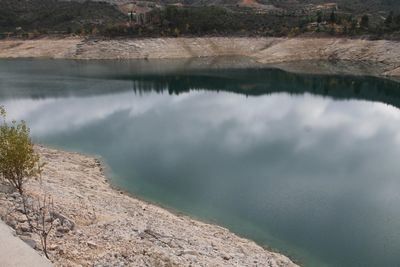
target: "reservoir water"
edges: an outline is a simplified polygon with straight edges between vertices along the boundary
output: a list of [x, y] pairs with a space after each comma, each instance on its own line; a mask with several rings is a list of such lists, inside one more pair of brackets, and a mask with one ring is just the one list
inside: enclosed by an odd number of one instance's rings
[[305, 266], [400, 266], [400, 83], [373, 77], [341, 75], [313, 75], [289, 73], [281, 70], [257, 67], [251, 68], [194, 68], [162, 62], [129, 61], [125, 62], [103, 61], [80, 62], [55, 60], [1, 60], [0, 65], [0, 104], [5, 105], [10, 118], [27, 120], [35, 141], [59, 148], [102, 156], [110, 167], [112, 183], [142, 198], [198, 218], [225, 226], [234, 232], [283, 253]]

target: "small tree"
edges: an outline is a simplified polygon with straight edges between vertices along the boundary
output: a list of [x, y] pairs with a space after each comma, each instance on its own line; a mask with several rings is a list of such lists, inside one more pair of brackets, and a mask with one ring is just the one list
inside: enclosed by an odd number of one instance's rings
[[330, 22], [331, 24], [335, 24], [337, 20], [337, 18], [334, 10], [332, 10], [330, 17]]
[[322, 16], [321, 12], [318, 12], [317, 17], [317, 22], [319, 25], [322, 21]]
[[39, 162], [39, 155], [34, 150], [33, 144], [30, 138], [30, 131], [25, 122], [24, 121], [18, 122], [14, 121], [9, 124], [6, 120], [6, 112], [4, 107], [0, 106], [0, 177], [9, 183], [23, 196], [23, 186], [26, 180], [30, 178], [39, 177], [41, 170], [41, 166]]
[[48, 237], [55, 225], [56, 218], [55, 216], [53, 199], [49, 196], [43, 196], [43, 202], [39, 198], [37, 201], [37, 205], [33, 204], [30, 208], [29, 206], [30, 214], [27, 213], [26, 216], [30, 225], [32, 230], [39, 236], [41, 243], [42, 249], [46, 257], [50, 260], [48, 253]]
[[392, 26], [393, 24], [393, 29], [396, 30], [400, 30], [400, 14], [399, 14], [393, 17], [393, 22]]
[[393, 22], [393, 15], [394, 17], [393, 11], [391, 11], [387, 18], [385, 20], [385, 25], [388, 27], [390, 27]]
[[369, 28], [369, 16], [367, 15], [363, 15], [361, 19], [360, 25], [362, 27], [360, 28], [367, 29]]

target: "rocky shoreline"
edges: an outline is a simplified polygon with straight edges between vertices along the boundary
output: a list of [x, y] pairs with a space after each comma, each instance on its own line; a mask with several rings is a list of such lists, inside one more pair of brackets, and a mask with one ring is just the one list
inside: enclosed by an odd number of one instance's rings
[[[101, 163], [94, 158], [76, 153], [60, 151], [36, 145], [36, 149], [46, 164], [41, 179], [29, 181], [26, 186], [27, 195], [34, 200], [45, 195], [52, 197], [57, 214], [63, 221], [62, 225], [58, 225], [49, 237], [49, 254], [52, 261], [56, 266], [298, 266], [281, 254], [268, 251], [251, 241], [237, 236], [226, 229], [218, 226], [201, 222], [182, 215], [178, 215], [154, 205], [127, 195], [120, 191], [112, 188], [106, 179]], [[30, 231], [25, 218], [21, 212], [21, 200], [17, 193], [7, 194], [3, 185], [0, 195], [0, 218], [16, 230], [17, 234], [27, 243], [40, 251], [39, 238]]]
[[361, 62], [379, 63], [379, 71], [378, 75], [400, 77], [400, 42], [384, 40], [370, 40], [339, 38], [251, 38], [218, 37], [176, 38], [116, 39], [111, 40], [75, 37], [52, 38], [46, 37], [41, 39], [25, 40], [13, 39], [0, 41], [0, 58], [28, 58], [89, 59], [168, 59], [231, 56], [242, 56], [249, 57], [262, 64], [272, 64], [315, 60]]

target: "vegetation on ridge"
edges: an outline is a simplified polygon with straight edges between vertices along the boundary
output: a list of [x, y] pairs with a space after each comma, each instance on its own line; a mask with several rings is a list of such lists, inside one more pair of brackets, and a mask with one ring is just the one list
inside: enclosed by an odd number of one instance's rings
[[17, 36], [30, 38], [46, 34], [51, 34], [117, 37], [121, 36], [125, 37], [196, 36], [212, 35], [225, 36], [289, 36], [308, 35], [319, 36], [323, 35], [344, 36], [366, 36], [372, 38], [381, 38], [400, 39], [400, 6], [392, 0], [377, 0], [355, 1], [339, 0], [332, 2], [325, 0], [303, 0], [294, 2], [286, 0], [212, 1], [133, 1], [128, 8], [122, 1], [112, 1], [115, 5], [105, 2], [87, 1], [30, 0], [24, 1], [0, 0], [0, 37]]

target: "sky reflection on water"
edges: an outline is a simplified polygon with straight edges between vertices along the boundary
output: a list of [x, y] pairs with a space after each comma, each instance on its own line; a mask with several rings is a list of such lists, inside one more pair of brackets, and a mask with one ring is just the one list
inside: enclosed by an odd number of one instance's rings
[[[112, 168], [114, 183], [140, 196], [195, 216], [220, 223], [240, 234], [277, 249], [310, 266], [394, 266], [400, 262], [398, 251], [400, 244], [400, 165], [400, 112], [396, 105], [398, 84], [369, 78], [372, 82], [364, 84], [361, 77], [302, 76], [274, 70], [258, 70], [257, 80], [250, 73], [248, 82], [259, 94], [237, 92], [244, 89], [245, 74], [239, 79], [236, 71], [209, 71], [153, 75], [137, 74], [132, 78], [115, 70], [104, 81], [92, 75], [80, 76], [70, 73], [45, 76], [41, 71], [33, 88], [28, 87], [31, 76], [13, 72], [0, 65], [1, 84], [8, 84], [0, 92], [4, 96], [0, 103], [5, 105], [11, 118], [27, 120], [36, 141], [63, 148], [101, 155]], [[294, 91], [284, 89], [271, 92], [271, 88], [285, 88], [285, 81], [291, 80], [289, 88], [298, 82], [300, 87], [315, 89]], [[345, 85], [354, 84], [350, 80], [363, 83], [358, 94], [351, 90], [347, 96]], [[231, 91], [225, 86], [232, 83], [239, 86]], [[328, 88], [341, 88], [336, 90], [326, 93]], [[53, 83], [60, 89], [53, 91]], [[262, 95], [263, 83], [267, 88]], [[384, 95], [378, 88], [385, 88]], [[142, 91], [136, 89], [144, 84]]]

